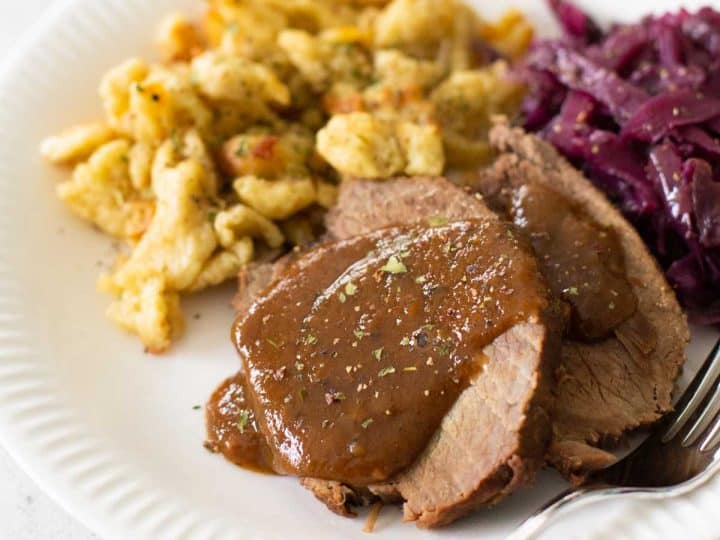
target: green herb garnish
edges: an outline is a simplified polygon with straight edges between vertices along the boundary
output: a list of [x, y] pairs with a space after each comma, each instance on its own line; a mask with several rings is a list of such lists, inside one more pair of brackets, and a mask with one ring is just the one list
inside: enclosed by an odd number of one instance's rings
[[345, 303], [347, 299], [347, 298], [345, 294], [346, 293], [340, 292], [338, 296], [340, 303]]
[[440, 356], [448, 356], [451, 350], [451, 344], [447, 342], [445, 342], [436, 348], [437, 351]]
[[420, 284], [424, 284], [427, 280], [428, 279], [424, 276], [420, 276], [415, 279], [415, 283]]
[[249, 410], [243, 409], [240, 413], [240, 417], [238, 422], [237, 427], [241, 434], [243, 434], [248, 423], [249, 422], [250, 414]]
[[242, 157], [246, 156], [249, 150], [248, 143], [244, 140], [240, 140], [238, 145], [235, 150], [235, 156], [238, 157]]
[[433, 216], [428, 219], [428, 224], [432, 227], [441, 227], [447, 225], [449, 221], [447, 217], [443, 216]]
[[361, 423], [361, 425], [363, 429], [367, 429], [369, 426], [369, 425], [373, 423], [375, 421], [371, 418], [368, 418]]
[[407, 346], [410, 344], [410, 340], [407, 336], [403, 338], [402, 339], [400, 343], [401, 346]]
[[362, 330], [356, 329], [353, 333], [358, 340], [361, 340], [366, 335]]
[[351, 281], [346, 284], [345, 288], [345, 292], [347, 296], [351, 296], [355, 295], [358, 289], [358, 287]]
[[311, 334], [312, 335], [308, 335], [305, 339], [305, 344], [308, 345], [314, 345], [318, 342], [318, 338], [315, 336]]
[[388, 367], [381, 369], [378, 373], [379, 378], [380, 377], [384, 377], [388, 375], [393, 374], [397, 371], [394, 367]]
[[381, 358], [383, 353], [384, 348], [380, 348], [373, 351], [374, 358], [375, 357], [378, 362]]
[[405, 265], [397, 256], [394, 255], [389, 258], [387, 262], [381, 269], [384, 272], [394, 274], [399, 274], [407, 272], [407, 268]]
[[335, 402], [342, 401], [346, 399], [346, 397], [344, 393], [340, 392], [329, 392], [325, 394], [325, 399], [327, 404], [330, 405]]

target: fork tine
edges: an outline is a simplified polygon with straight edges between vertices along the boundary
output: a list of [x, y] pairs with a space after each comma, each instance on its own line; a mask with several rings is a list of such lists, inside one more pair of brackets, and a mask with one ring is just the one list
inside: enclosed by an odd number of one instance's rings
[[720, 443], [720, 414], [715, 418], [715, 422], [709, 433], [705, 439], [702, 443], [699, 449], [701, 453], [707, 452], [715, 449]]
[[[699, 406], [704, 402], [705, 398], [715, 382], [720, 376], [720, 340], [718, 340], [710, 354], [706, 360], [696, 378], [688, 389], [679, 403], [675, 414], [675, 418], [662, 438], [662, 442], [666, 443], [673, 439], [683, 428], [696, 411]], [[697, 382], [702, 372], [705, 372], [698, 384]]]
[[700, 446], [700, 452], [709, 452], [716, 449], [720, 443], [720, 414], [715, 420], [715, 424], [710, 431], [708, 435]]
[[693, 445], [707, 429], [720, 411], [720, 386], [717, 386], [705, 408], [699, 415], [696, 421], [682, 441], [682, 446], [687, 447]]

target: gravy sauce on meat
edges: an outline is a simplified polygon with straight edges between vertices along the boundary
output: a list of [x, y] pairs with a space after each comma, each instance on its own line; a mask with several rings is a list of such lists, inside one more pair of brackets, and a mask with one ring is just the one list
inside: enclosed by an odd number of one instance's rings
[[221, 453], [231, 462], [242, 467], [262, 472], [273, 472], [273, 462], [272, 453], [263, 435], [259, 430], [251, 403], [247, 399], [248, 392], [244, 374], [240, 372], [226, 380], [215, 390], [206, 408], [206, 421], [208, 436], [205, 446], [212, 451]]
[[634, 314], [637, 308], [637, 299], [627, 278], [623, 251], [617, 235], [614, 230], [602, 227], [573, 207], [569, 200], [553, 190], [536, 182], [524, 184], [512, 191], [510, 213], [516, 225], [527, 233], [537, 254], [542, 273], [546, 277], [555, 296], [567, 302], [571, 308], [571, 320], [570, 331], [573, 337], [586, 341], [604, 338], [621, 323]]
[[[537, 263], [521, 243], [497, 221], [476, 219], [446, 225], [392, 228], [316, 248], [289, 268], [282, 277], [236, 324], [232, 334], [248, 375], [248, 397], [252, 399], [257, 424], [271, 448], [275, 472], [340, 481], [359, 486], [386, 480], [412, 463], [426, 445], [453, 403], [483, 366], [483, 348], [510, 327], [547, 308], [548, 294], [538, 277]], [[214, 418], [224, 421], [223, 415], [209, 415], [209, 431], [217, 435], [219, 449], [233, 447], [228, 438], [237, 439], [237, 430], [216, 430]], [[242, 465], [254, 456], [266, 457], [252, 449], [248, 456], [239, 458], [233, 453], [226, 457]], [[213, 396], [213, 402], [229, 395], [221, 389]]]

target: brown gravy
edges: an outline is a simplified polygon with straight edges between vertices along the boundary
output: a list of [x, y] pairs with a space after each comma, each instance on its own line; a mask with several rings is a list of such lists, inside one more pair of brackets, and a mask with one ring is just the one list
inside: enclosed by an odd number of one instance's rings
[[515, 224], [529, 235], [542, 270], [555, 296], [564, 300], [571, 306], [571, 336], [583, 340], [593, 340], [606, 337], [621, 323], [634, 314], [637, 308], [637, 299], [627, 278], [623, 250], [615, 231], [601, 226], [575, 208], [565, 197], [538, 183], [526, 183], [513, 190], [510, 212]]
[[262, 472], [273, 472], [273, 464], [272, 453], [258, 427], [252, 405], [247, 400], [247, 390], [244, 374], [240, 372], [226, 380], [215, 390], [206, 408], [207, 439], [205, 445], [211, 451], [223, 454], [226, 459], [242, 467]]
[[472, 220], [435, 227], [404, 227], [389, 229], [317, 248], [294, 264], [234, 327], [234, 339], [248, 375], [248, 397], [252, 400], [257, 423], [274, 457], [269, 459], [255, 437], [238, 437], [236, 416], [248, 403], [229, 406], [227, 402], [243, 398], [238, 380], [219, 388], [209, 406], [208, 425], [222, 451], [235, 463], [261, 469], [271, 466], [278, 473], [337, 480], [357, 486], [386, 480], [412, 463], [424, 448], [454, 401], [483, 365], [482, 349], [515, 323], [546, 310], [549, 295], [538, 276], [536, 260], [506, 228], [492, 220]]

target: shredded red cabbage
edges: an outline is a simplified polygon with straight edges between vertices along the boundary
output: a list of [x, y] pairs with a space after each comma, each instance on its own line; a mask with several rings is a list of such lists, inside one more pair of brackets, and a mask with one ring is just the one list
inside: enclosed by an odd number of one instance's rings
[[720, 12], [708, 7], [693, 13], [684, 10], [659, 16], [650, 16], [633, 25], [615, 25], [604, 33], [586, 13], [566, 0], [547, 0], [566, 33], [562, 39], [536, 41], [521, 69], [530, 90], [523, 105], [526, 128], [548, 140], [611, 198], [637, 228], [657, 258], [694, 323], [720, 325], [720, 126]]
[[564, 28], [566, 35], [585, 44], [591, 43], [601, 38], [602, 32], [592, 19], [570, 2], [563, 0], [549, 0], [549, 5]]

